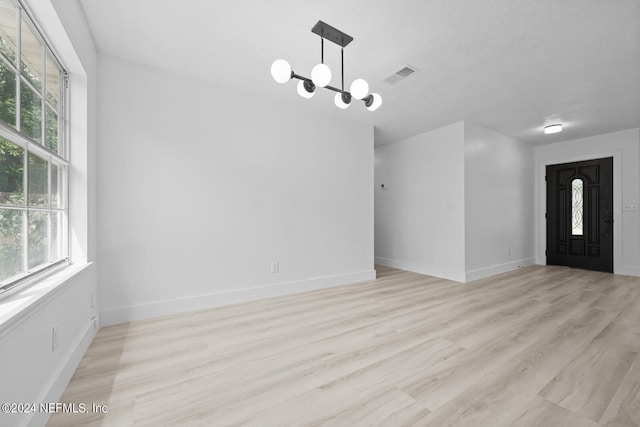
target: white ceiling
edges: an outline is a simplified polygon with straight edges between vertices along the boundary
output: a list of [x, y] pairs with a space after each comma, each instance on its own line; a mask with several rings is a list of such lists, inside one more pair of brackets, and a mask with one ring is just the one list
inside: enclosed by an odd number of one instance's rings
[[[231, 0], [81, 0], [99, 52], [220, 84], [254, 96], [276, 98], [288, 104], [375, 125], [376, 147], [464, 119], [538, 145], [640, 126], [640, 0]], [[383, 98], [383, 106], [372, 114], [359, 102], [343, 112], [333, 105], [333, 92], [321, 89], [310, 101], [297, 96], [294, 81], [280, 86], [270, 77], [270, 64], [277, 58], [288, 59], [296, 73], [308, 76], [320, 57], [320, 39], [309, 30], [320, 19], [354, 37], [354, 41], [345, 48], [345, 85], [362, 76]], [[339, 86], [340, 55], [338, 46], [325, 42], [325, 61], [333, 71], [332, 85]], [[391, 86], [382, 80], [407, 63], [421, 71]], [[542, 129], [546, 123], [558, 120], [565, 124], [564, 133], [544, 136]]]

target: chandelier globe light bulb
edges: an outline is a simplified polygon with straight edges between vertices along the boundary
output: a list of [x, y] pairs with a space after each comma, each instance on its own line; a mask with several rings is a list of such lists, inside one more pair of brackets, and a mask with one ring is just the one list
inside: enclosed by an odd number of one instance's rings
[[369, 101], [369, 98], [365, 103], [366, 108], [370, 111], [374, 111], [378, 109], [382, 104], [382, 99], [380, 95], [376, 93], [371, 93], [367, 98], [371, 97]]
[[369, 86], [367, 82], [363, 79], [357, 79], [352, 82], [350, 88], [350, 92], [352, 96], [356, 99], [361, 100], [367, 96], [369, 92]]
[[324, 87], [328, 85], [331, 80], [332, 74], [330, 68], [325, 64], [317, 64], [312, 70], [311, 74], [311, 78], [314, 84], [319, 87]]
[[282, 59], [277, 59], [279, 60], [274, 61], [271, 67], [271, 74], [275, 81], [282, 84], [287, 82], [291, 79], [292, 69], [290, 64], [286, 60]]
[[349, 107], [350, 103], [346, 103], [343, 99], [343, 94], [341, 93], [336, 93], [334, 98], [334, 102], [336, 106], [342, 109], [345, 109]]
[[309, 88], [311, 89], [309, 92], [308, 87], [305, 87], [305, 83], [307, 83], [307, 82], [300, 80], [297, 86], [297, 90], [298, 94], [304, 98], [309, 99], [313, 97], [315, 93], [315, 91], [313, 87]]

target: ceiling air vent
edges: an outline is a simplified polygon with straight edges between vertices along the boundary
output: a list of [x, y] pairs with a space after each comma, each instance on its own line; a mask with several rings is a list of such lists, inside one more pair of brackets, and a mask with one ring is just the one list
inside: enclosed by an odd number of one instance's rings
[[401, 68], [383, 80], [383, 81], [388, 83], [393, 84], [405, 78], [419, 70], [411, 65], [406, 65]]

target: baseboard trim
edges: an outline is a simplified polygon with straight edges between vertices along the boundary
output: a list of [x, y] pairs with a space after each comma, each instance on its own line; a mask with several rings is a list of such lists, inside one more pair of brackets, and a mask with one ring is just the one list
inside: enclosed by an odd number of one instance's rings
[[461, 271], [458, 271], [443, 269], [430, 265], [380, 257], [375, 257], [375, 262], [378, 264], [390, 267], [422, 274], [460, 282], [465, 282], [465, 273]]
[[[43, 387], [43, 391], [40, 397], [36, 402], [59, 402], [65, 390], [77, 368], [82, 358], [88, 349], [97, 331], [95, 330], [93, 321], [89, 321], [83, 332], [76, 339], [68, 351], [64, 359], [64, 363], [60, 365], [56, 373], [52, 376], [47, 385]], [[37, 411], [26, 421], [26, 425], [30, 427], [36, 427], [45, 426], [51, 414], [44, 412]]]
[[520, 267], [524, 267], [536, 264], [536, 258], [533, 257], [523, 259], [501, 264], [499, 264], [474, 270], [467, 271], [465, 276], [466, 282], [470, 282], [506, 272], [514, 270]]
[[443, 269], [429, 265], [398, 260], [381, 257], [375, 257], [375, 262], [378, 264], [426, 275], [437, 277], [464, 283], [492, 276], [498, 274], [514, 270], [520, 267], [536, 265], [536, 257], [527, 258], [507, 263], [490, 266], [466, 272], [462, 272]]
[[313, 278], [298, 281], [284, 282], [230, 291], [226, 291], [156, 302], [102, 310], [100, 312], [100, 320], [101, 326], [107, 326], [168, 315], [222, 306], [272, 297], [298, 293], [313, 290], [372, 280], [376, 278], [375, 270], [357, 272]]
[[[640, 277], [640, 267], [634, 266], [630, 266], [626, 265], [616, 269], [614, 264], [614, 274], [624, 275], [631, 276]], [[546, 265], [546, 258], [536, 258], [536, 264], [541, 265]]]
[[617, 274], [640, 277], [640, 267], [632, 266], [623, 266], [619, 272], [615, 272]]

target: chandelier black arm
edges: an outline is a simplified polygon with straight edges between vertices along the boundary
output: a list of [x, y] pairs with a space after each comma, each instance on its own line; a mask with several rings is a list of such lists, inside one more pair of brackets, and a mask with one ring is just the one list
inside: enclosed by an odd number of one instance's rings
[[[351, 97], [351, 96], [350, 92], [342, 90], [338, 88], [328, 85], [323, 88], [328, 89], [338, 93], [345, 94]], [[291, 78], [295, 78], [304, 81], [311, 82], [312, 84], [312, 79], [299, 75], [292, 71], [291, 74]], [[365, 103], [366, 106], [370, 106], [372, 101], [372, 96], [370, 95], [361, 100]]]
[[309, 78], [299, 75], [292, 71], [291, 74], [291, 78], [294, 78], [305, 81], [311, 82], [313, 81]]
[[[304, 81], [311, 82], [313, 81], [309, 78], [296, 74], [292, 71], [291, 76], [291, 78], [295, 78]], [[346, 91], [339, 89], [329, 85], [323, 87], [326, 89], [328, 89], [333, 91], [336, 92], [350, 95], [350, 93]]]

